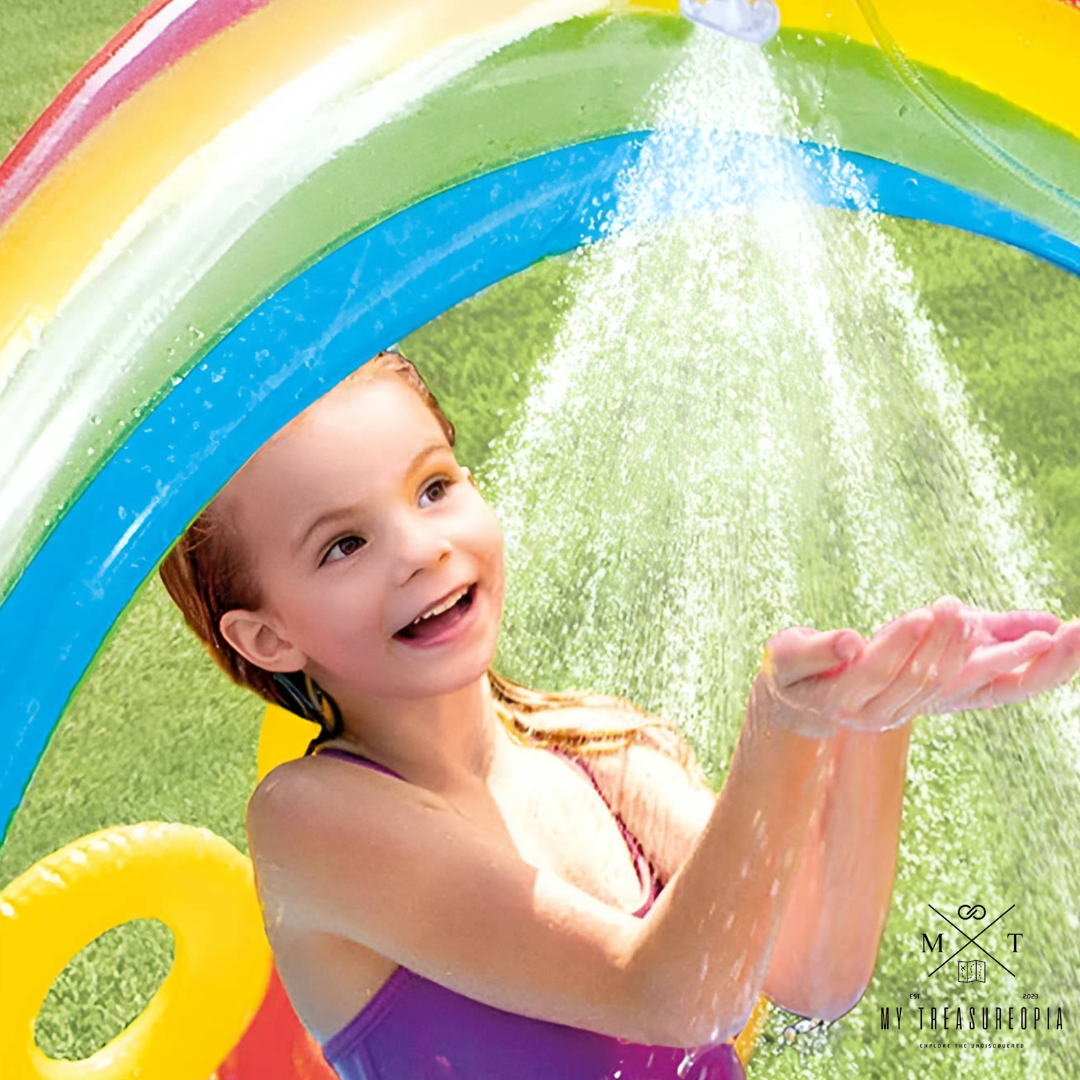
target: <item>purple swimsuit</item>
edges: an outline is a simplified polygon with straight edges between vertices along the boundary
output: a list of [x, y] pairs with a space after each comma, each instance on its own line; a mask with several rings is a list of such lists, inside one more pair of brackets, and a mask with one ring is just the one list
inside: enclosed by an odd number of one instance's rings
[[[457, 993], [400, 965], [360, 1012], [322, 1046], [324, 1056], [342, 1080], [675, 1080], [685, 1055], [682, 1049], [629, 1043], [607, 1035], [504, 1011]], [[731, 1041], [714, 1046], [696, 1058], [681, 1080], [744, 1080], [745, 1074]], [[651, 881], [651, 896], [635, 915], [643, 918], [662, 889], [637, 841], [616, 812], [615, 818], [631, 851], [644, 889]], [[368, 759], [336, 747], [318, 751], [350, 759], [402, 779], [399, 774]], [[555, 747], [560, 754], [581, 767], [601, 795], [600, 788], [583, 760]]]

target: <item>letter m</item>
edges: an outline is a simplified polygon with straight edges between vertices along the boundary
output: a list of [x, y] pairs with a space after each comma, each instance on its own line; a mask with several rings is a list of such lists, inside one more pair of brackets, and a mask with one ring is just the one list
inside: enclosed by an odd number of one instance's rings
[[922, 935], [922, 951], [926, 953], [928, 946], [930, 951], [943, 951], [942, 934], [940, 931], [933, 943], [924, 932]]
[[890, 1029], [890, 1014], [889, 1007], [881, 1007], [880, 1011], [881, 1015], [880, 1024], [881, 1030], [885, 1030]]

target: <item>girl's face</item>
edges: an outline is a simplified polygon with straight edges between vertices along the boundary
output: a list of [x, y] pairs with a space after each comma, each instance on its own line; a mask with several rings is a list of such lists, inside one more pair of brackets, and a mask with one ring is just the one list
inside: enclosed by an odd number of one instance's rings
[[[504, 595], [503, 536], [496, 517], [459, 464], [437, 420], [411, 388], [392, 374], [338, 386], [258, 452], [233, 478], [223, 496], [264, 602], [257, 612], [231, 611], [222, 617], [222, 632], [249, 660], [270, 671], [306, 671], [331, 694], [352, 700], [433, 696], [461, 688], [483, 675], [494, 657]], [[420, 630], [408, 629], [417, 617], [453, 599], [468, 586], [470, 590], [454, 610], [428, 621]]]

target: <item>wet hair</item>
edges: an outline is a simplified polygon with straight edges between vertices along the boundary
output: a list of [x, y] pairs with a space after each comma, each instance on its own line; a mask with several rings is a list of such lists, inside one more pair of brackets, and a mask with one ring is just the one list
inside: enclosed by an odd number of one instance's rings
[[[342, 719], [336, 703], [305, 672], [273, 673], [251, 663], [226, 640], [220, 629], [221, 616], [233, 609], [256, 610], [261, 604], [260, 590], [245, 561], [242, 539], [220, 493], [200, 513], [161, 563], [159, 576], [190, 627], [218, 665], [233, 682], [254, 691], [260, 697], [322, 726], [306, 750], [309, 755], [322, 743], [343, 733]], [[490, 669], [486, 673], [500, 720], [515, 743], [533, 746], [561, 746], [579, 753], [613, 751], [638, 740], [649, 742], [679, 762], [698, 783], [708, 783], [693, 752], [675, 725], [621, 698], [577, 690], [554, 692], [531, 689]], [[403, 379], [417, 394], [439, 423], [452, 448], [456, 431], [412, 362], [396, 351], [384, 351], [355, 370], [345, 381], [356, 382], [387, 375]], [[545, 722], [543, 716], [563, 708], [607, 709], [607, 726], [559, 725]], [[626, 723], [610, 725], [612, 708], [626, 713]]]

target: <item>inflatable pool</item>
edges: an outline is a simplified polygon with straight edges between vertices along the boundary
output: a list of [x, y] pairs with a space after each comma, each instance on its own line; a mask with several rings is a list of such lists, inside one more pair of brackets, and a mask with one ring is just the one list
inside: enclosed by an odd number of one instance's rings
[[[677, 0], [474, 0], [453, 5], [422, 0], [163, 0], [150, 5], [76, 76], [0, 166], [0, 530], [0, 837], [7, 830], [75, 691], [168, 548], [209, 499], [270, 435], [365, 359], [512, 276], [603, 239], [625, 174], [637, 163], [650, 136], [649, 92], [703, 30], [680, 15]], [[956, 0], [946, 6], [911, 0], [780, 0], [781, 29], [761, 48], [804, 125], [799, 161], [806, 192], [823, 206], [935, 223], [1011, 245], [1072, 274], [1080, 273], [1080, 104], [1072, 71], [1080, 51], [1080, 8], [1068, 0]], [[762, 135], [732, 116], [722, 136], [732, 158], [753, 163]], [[304, 733], [274, 735], [271, 716], [259, 772], [302, 748]], [[719, 184], [700, 188], [700, 207], [755, 200], [756, 187]], [[862, 178], [859, 194], [832, 181], [846, 168]], [[676, 212], [660, 202], [655, 218]]]

